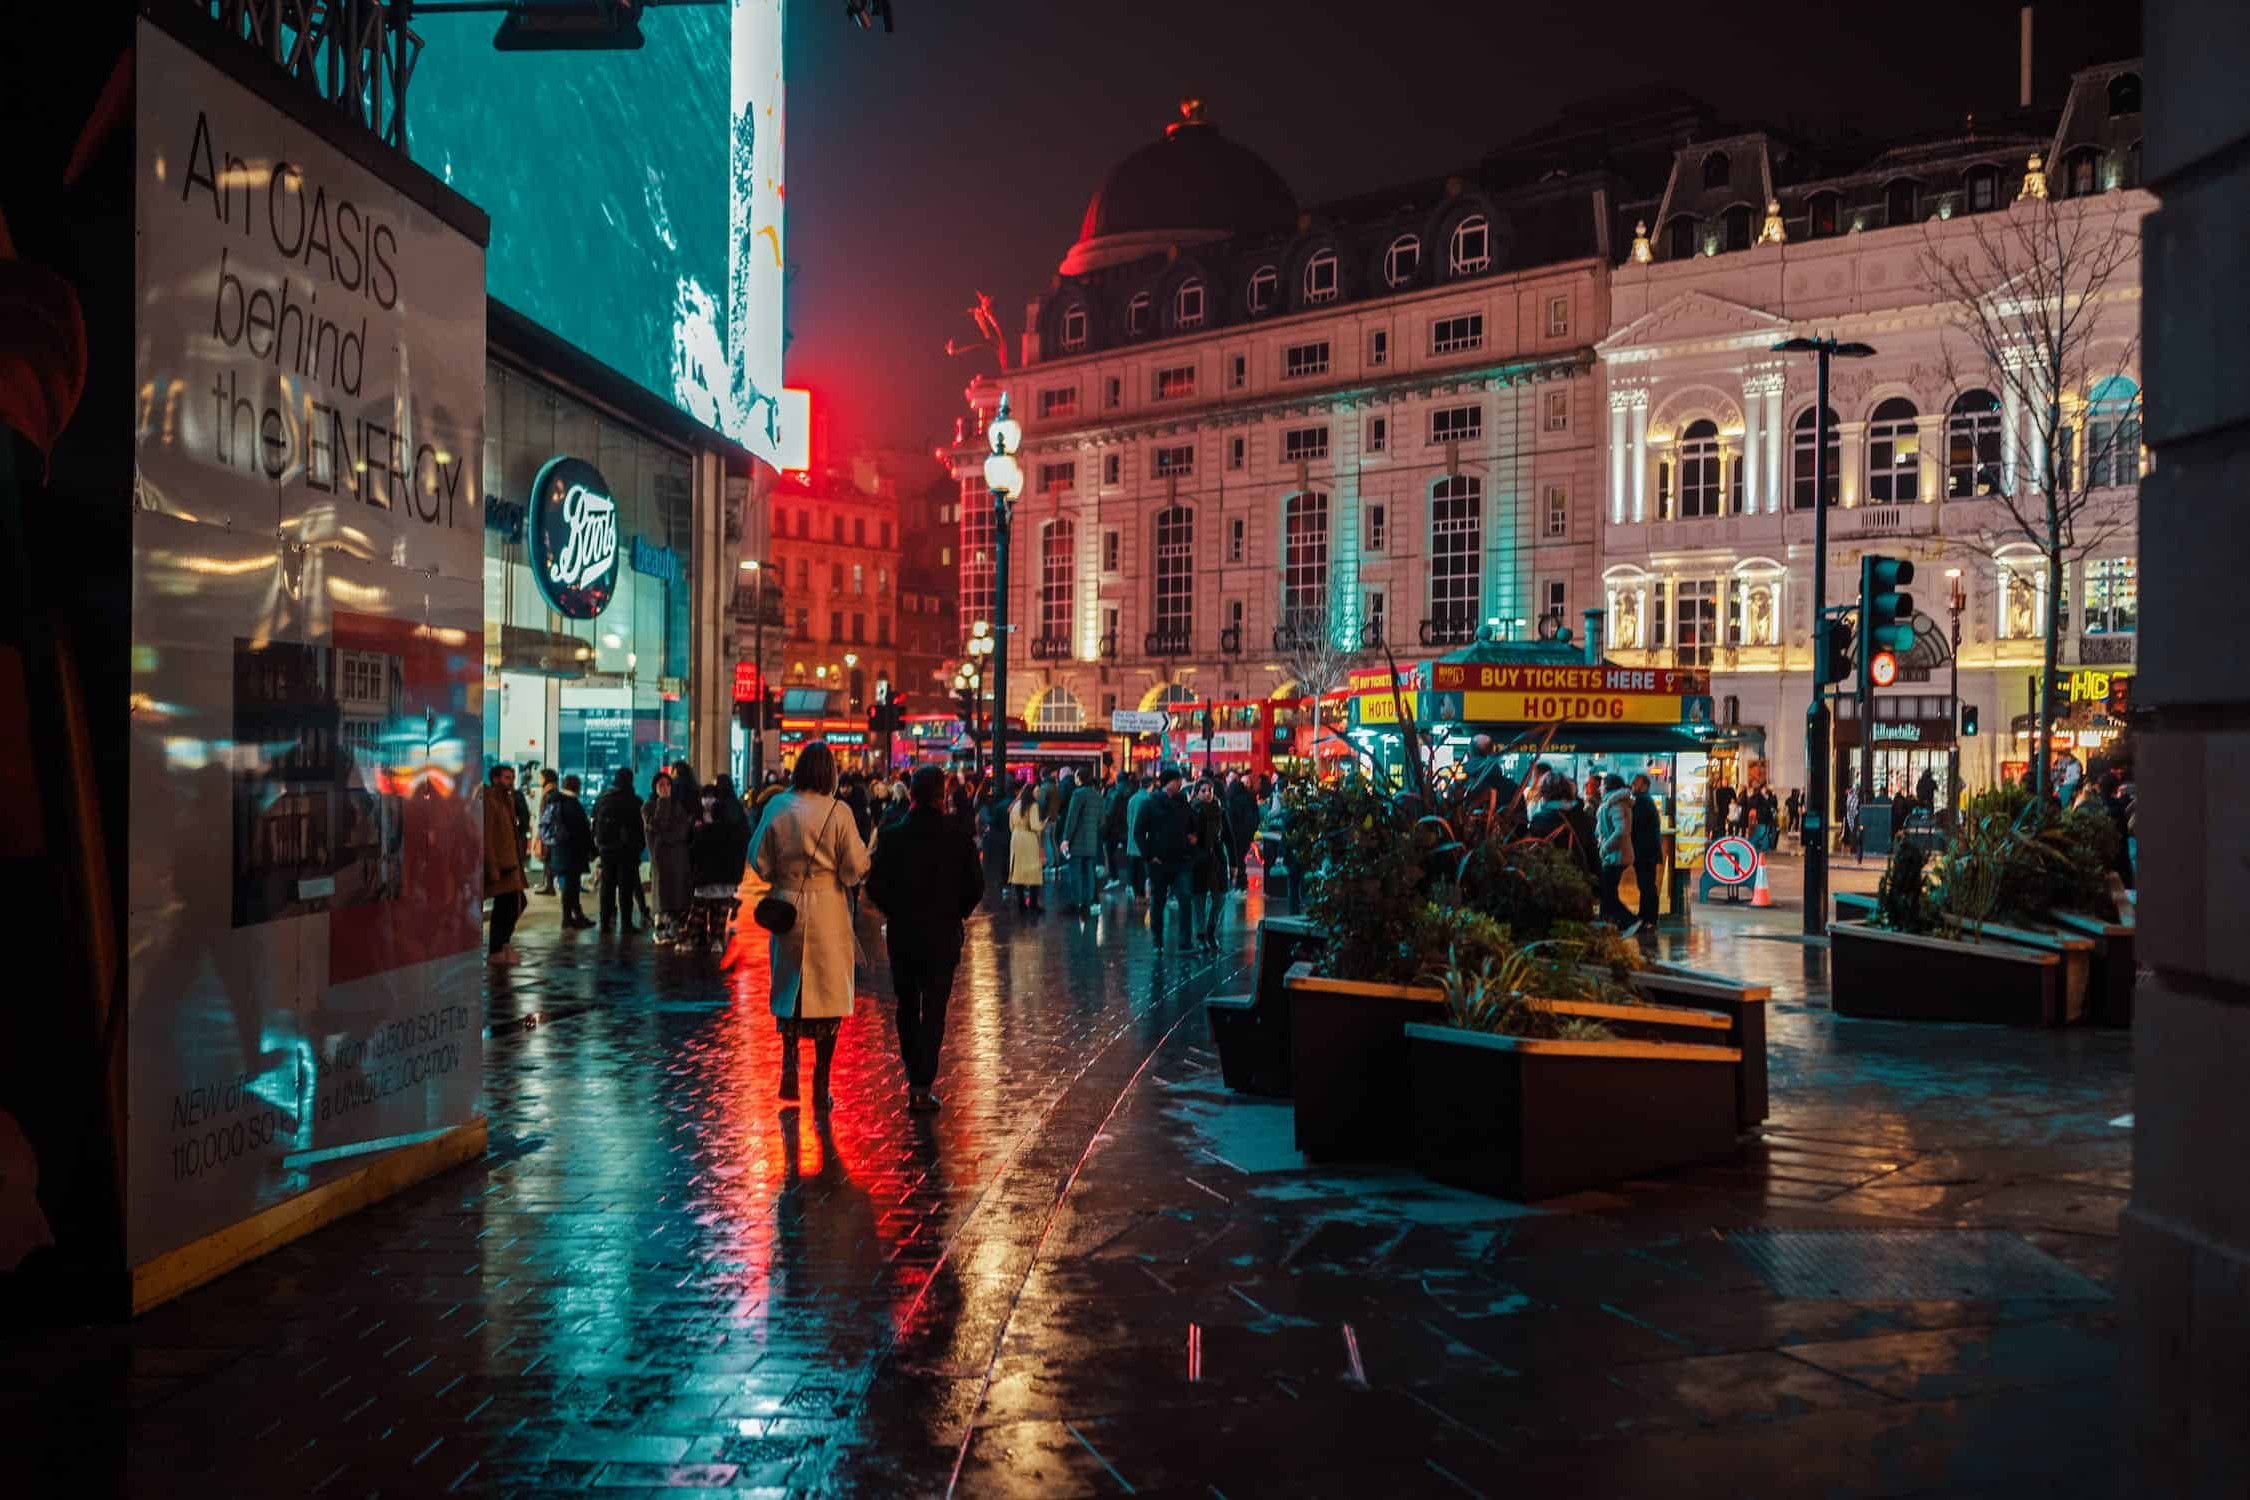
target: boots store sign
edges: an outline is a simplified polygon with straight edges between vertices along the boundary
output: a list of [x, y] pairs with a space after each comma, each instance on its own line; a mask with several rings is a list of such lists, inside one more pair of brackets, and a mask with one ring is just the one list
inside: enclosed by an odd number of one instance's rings
[[557, 457], [545, 465], [536, 480], [529, 508], [529, 553], [538, 586], [552, 609], [569, 619], [592, 619], [603, 613], [615, 593], [619, 561], [617, 506], [602, 475], [592, 464], [572, 457]]

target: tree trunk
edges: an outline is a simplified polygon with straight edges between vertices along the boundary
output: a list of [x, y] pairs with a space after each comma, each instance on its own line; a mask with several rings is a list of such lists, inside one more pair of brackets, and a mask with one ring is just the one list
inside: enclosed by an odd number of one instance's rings
[[2033, 790], [2043, 814], [2052, 789], [2052, 760], [2051, 725], [2054, 714], [2053, 693], [2058, 657], [2060, 625], [2063, 603], [2063, 577], [2062, 556], [2054, 510], [2050, 503], [2046, 562], [2048, 611], [2044, 621], [2042, 671], [2032, 703], [2036, 719], [2033, 740]]

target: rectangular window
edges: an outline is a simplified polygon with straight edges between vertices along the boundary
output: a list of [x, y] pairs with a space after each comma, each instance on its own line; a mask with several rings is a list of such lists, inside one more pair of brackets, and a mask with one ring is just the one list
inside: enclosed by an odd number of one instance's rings
[[1104, 607], [1101, 612], [1103, 636], [1114, 647], [1120, 627], [1120, 611], [1115, 607]]
[[865, 546], [867, 537], [866, 522], [865, 517], [858, 517], [853, 520], [853, 534], [854, 545]]
[[1184, 506], [1175, 506], [1160, 513], [1156, 520], [1155, 533], [1153, 633], [1175, 646], [1191, 635], [1193, 623], [1193, 511]]
[[853, 564], [851, 572], [851, 592], [855, 595], [865, 595], [865, 575], [864, 566], [860, 564]]
[[843, 615], [841, 611], [831, 611], [829, 622], [829, 632], [827, 638], [829, 642], [840, 642], [843, 638]]
[[1544, 584], [1544, 614], [1551, 617], [1560, 617], [1566, 614], [1567, 596], [1566, 581], [1551, 579]]
[[1387, 549], [1387, 509], [1383, 503], [1371, 503], [1365, 507], [1366, 550], [1370, 552], [1381, 552]]
[[888, 550], [893, 545], [893, 529], [891, 521], [885, 520], [880, 523], [880, 546]]
[[1481, 348], [1483, 343], [1483, 319], [1480, 313], [1435, 320], [1432, 325], [1431, 350], [1433, 356], [1471, 351]]
[[1227, 559], [1230, 564], [1240, 564], [1245, 560], [1246, 546], [1246, 521], [1238, 516], [1229, 521]]
[[1569, 423], [1569, 394], [1567, 390], [1557, 390], [1546, 393], [1545, 426], [1547, 431], [1567, 431]]
[[1193, 474], [1195, 450], [1191, 443], [1157, 448], [1153, 451], [1152, 472], [1158, 477]]
[[2137, 632], [2137, 561], [2131, 557], [2093, 560], [2085, 565], [2085, 599], [2084, 632], [2089, 635], [2133, 634]]
[[1373, 417], [1369, 422], [1366, 446], [1367, 451], [1373, 453], [1385, 452], [1387, 448], [1387, 417]]
[[843, 564], [839, 563], [831, 563], [830, 593], [840, 593], [844, 586]]
[[795, 616], [794, 635], [800, 639], [809, 639], [809, 608], [800, 607], [796, 611]]
[[1439, 479], [1431, 489], [1429, 591], [1434, 644], [1461, 644], [1473, 639], [1481, 589], [1482, 531], [1481, 522], [1481, 482], [1469, 476], [1450, 476]]
[[1227, 469], [1234, 471], [1243, 470], [1246, 464], [1246, 439], [1243, 435], [1229, 436], [1227, 451]]
[[1158, 370], [1155, 374], [1154, 398], [1158, 400], [1179, 399], [1194, 396], [1196, 386], [1196, 368], [1192, 364]]
[[1368, 361], [1370, 366], [1382, 366], [1388, 364], [1388, 330], [1375, 330], [1370, 337]]
[[1103, 532], [1102, 551], [1102, 572], [1115, 573], [1119, 571], [1121, 566], [1121, 533], [1114, 528]]
[[1710, 663], [1717, 642], [1720, 620], [1718, 580], [1680, 580], [1676, 585], [1676, 605], [1673, 619], [1667, 622], [1663, 590], [1658, 592], [1658, 641], [1673, 648], [1677, 665], [1704, 666]]
[[1042, 492], [1073, 488], [1075, 484], [1075, 461], [1041, 463], [1038, 472], [1038, 487]]
[[865, 624], [866, 616], [862, 613], [854, 612], [851, 618], [851, 641], [856, 644], [865, 642]]
[[1075, 385], [1041, 390], [1038, 400], [1039, 415], [1042, 419], [1073, 416], [1077, 414], [1079, 390]]
[[1544, 534], [1548, 539], [1559, 539], [1568, 535], [1568, 499], [1566, 487], [1559, 485], [1549, 485], [1545, 493], [1545, 511]]
[[1439, 444], [1450, 442], [1468, 442], [1480, 440], [1482, 428], [1482, 405], [1471, 404], [1432, 411], [1430, 415], [1430, 443]]
[[1113, 486], [1121, 484], [1121, 454], [1111, 453], [1104, 456], [1103, 463], [1103, 483]]
[[1106, 377], [1104, 384], [1104, 405], [1106, 409], [1117, 409], [1121, 404], [1121, 378], [1116, 376]]
[[1329, 449], [1329, 429], [1325, 426], [1288, 429], [1284, 435], [1284, 460], [1291, 463], [1326, 460]]
[[1237, 390], [1245, 388], [1247, 381], [1247, 363], [1246, 356], [1239, 354], [1232, 356], [1230, 363], [1230, 387]]
[[1325, 340], [1288, 346], [1284, 350], [1284, 379], [1295, 379], [1328, 373], [1330, 365], [1330, 344]]
[[840, 515], [831, 517], [831, 538], [833, 542], [841, 544], [845, 539], [844, 519]]
[[795, 588], [800, 592], [809, 591], [809, 567], [807, 561], [803, 559], [798, 559], [795, 564]]
[[1367, 591], [1365, 623], [1372, 629], [1377, 640], [1384, 639], [1387, 616], [1387, 591], [1376, 587]]
[[1547, 305], [1546, 324], [1547, 337], [1566, 337], [1570, 330], [1570, 306], [1568, 295], [1557, 295], [1549, 298]]

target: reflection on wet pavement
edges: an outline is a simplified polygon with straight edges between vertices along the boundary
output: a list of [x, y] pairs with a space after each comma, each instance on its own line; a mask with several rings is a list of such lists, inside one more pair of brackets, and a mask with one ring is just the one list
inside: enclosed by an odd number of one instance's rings
[[[492, 980], [487, 1076], [492, 1154], [123, 1327], [13, 1343], [0, 1369], [9, 1436], [91, 1493], [479, 1494], [702, 1487], [835, 1494], [1502, 1494], [1550, 1480], [1583, 1495], [2108, 1493], [2113, 1225], [2127, 1185], [2128, 1040], [2121, 1035], [1835, 1021], [1815, 950], [1782, 941], [1794, 913], [1719, 913], [1666, 945], [1684, 961], [1772, 983], [1773, 1118], [1740, 1161], [1524, 1208], [1436, 1186], [1402, 1169], [1310, 1170], [1292, 1150], [1289, 1106], [1225, 1093], [1199, 1010], [1204, 995], [1242, 986], [1254, 893], [1219, 959], [1155, 954], [1120, 895], [1096, 919], [979, 917], [957, 980], [936, 1117], [908, 1114], [878, 967], [843, 1038], [832, 1119], [779, 1105], [762, 948], [715, 958], [550, 931], [552, 902], [534, 902], [521, 966]], [[2093, 1282], [2039, 1276], [1946, 1299], [1884, 1302], [1782, 1295], [1726, 1237], [1736, 1229], [1996, 1230]]]

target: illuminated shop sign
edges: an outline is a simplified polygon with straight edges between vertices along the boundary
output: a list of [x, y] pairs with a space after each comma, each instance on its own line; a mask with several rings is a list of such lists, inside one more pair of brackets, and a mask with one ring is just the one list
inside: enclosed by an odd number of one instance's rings
[[677, 583], [682, 575], [678, 553], [670, 547], [653, 545], [636, 536], [631, 543], [630, 562], [635, 571], [669, 584]]
[[533, 571], [541, 591], [553, 610], [570, 619], [591, 619], [601, 615], [615, 592], [618, 564], [617, 508], [605, 479], [589, 462], [560, 456], [541, 469], [529, 503], [529, 548]]

